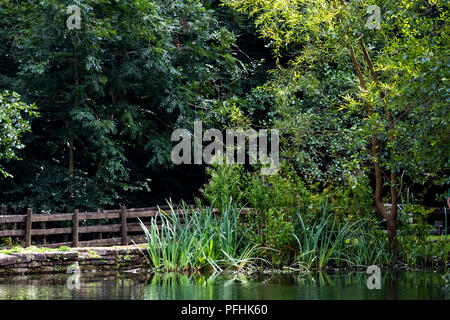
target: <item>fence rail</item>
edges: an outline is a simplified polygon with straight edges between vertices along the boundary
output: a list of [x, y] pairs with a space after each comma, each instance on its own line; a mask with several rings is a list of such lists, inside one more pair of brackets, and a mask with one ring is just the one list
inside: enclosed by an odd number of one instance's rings
[[[32, 209], [28, 207], [26, 215], [0, 215], [0, 224], [13, 223], [11, 224], [24, 223], [26, 228], [20, 229], [12, 229], [0, 230], [0, 238], [7, 237], [23, 237], [25, 246], [31, 246], [32, 236], [40, 236], [40, 243], [36, 246], [54, 247], [67, 246], [78, 247], [116, 245], [127, 245], [132, 241], [139, 243], [146, 242], [142, 235], [129, 236], [129, 233], [135, 233], [143, 230], [138, 222], [129, 222], [127, 219], [153, 217], [159, 212], [159, 208], [163, 210], [169, 210], [170, 206], [158, 206], [160, 207], [138, 208], [127, 209], [126, 206], [116, 210], [99, 210], [96, 212], [80, 212], [76, 208], [73, 213], [53, 214], [33, 214]], [[69, 235], [72, 234], [72, 241], [68, 241], [55, 243], [47, 243], [46, 236], [53, 235]], [[85, 226], [81, 226], [80, 222], [88, 220], [101, 220], [104, 219], [120, 219], [120, 223], [115, 222], [108, 224], [101, 224]], [[65, 227], [47, 228], [47, 222], [61, 222], [68, 221], [72, 222], [70, 227]], [[80, 241], [80, 234], [91, 234], [94, 233], [99, 233], [100, 239], [84, 241]], [[103, 233], [120, 233], [122, 237], [113, 237], [102, 239]], [[33, 223], [40, 223], [40, 228], [33, 228]], [[252, 211], [247, 209], [240, 214], [246, 214]], [[196, 211], [199, 207], [190, 207]], [[181, 215], [181, 211], [176, 211]], [[148, 222], [144, 225], [149, 226]]]

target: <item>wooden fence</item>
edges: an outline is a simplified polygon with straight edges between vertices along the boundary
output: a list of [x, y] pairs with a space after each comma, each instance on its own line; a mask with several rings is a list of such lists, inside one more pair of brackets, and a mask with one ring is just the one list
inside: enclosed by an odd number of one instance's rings
[[[146, 241], [143, 235], [142, 229], [139, 222], [129, 222], [128, 219], [154, 217], [159, 211], [158, 207], [128, 209], [125, 207], [115, 210], [97, 210], [97, 212], [80, 212], [76, 208], [73, 213], [53, 214], [33, 214], [32, 209], [29, 208], [26, 215], [0, 215], [0, 239], [6, 237], [23, 237], [25, 246], [31, 246], [32, 235], [40, 238], [40, 243], [36, 246], [55, 247], [65, 246], [80, 247], [90, 247], [114, 245], [127, 245], [131, 243], [131, 240], [137, 243], [142, 243]], [[120, 219], [120, 223], [115, 223], [80, 226], [81, 221], [94, 220], [101, 220], [104, 219]], [[72, 242], [67, 241], [55, 243], [47, 243], [47, 236], [52, 235], [69, 235], [72, 234]], [[71, 222], [71, 227], [59, 227], [47, 228], [47, 222], [62, 222], [65, 221]], [[86, 241], [80, 241], [80, 235], [98, 233], [100, 238]], [[22, 229], [7, 228], [3, 231], [1, 227], [6, 224], [22, 224], [26, 227]], [[102, 238], [103, 233], [120, 233], [121, 237]], [[251, 213], [252, 209], [246, 208], [240, 214], [246, 214]], [[170, 206], [160, 206], [159, 208], [163, 210], [168, 210]], [[33, 223], [39, 223], [39, 228], [33, 228]], [[141, 235], [130, 236], [129, 233], [141, 233]], [[144, 222], [145, 226], [149, 226], [150, 222]], [[440, 208], [436, 208], [438, 213]]]
[[[128, 219], [135, 218], [140, 218], [153, 217], [159, 212], [158, 207], [128, 209], [124, 206], [117, 210], [99, 210], [96, 212], [80, 212], [76, 208], [73, 213], [53, 214], [33, 214], [32, 209], [29, 208], [26, 215], [0, 215], [0, 225], [12, 223], [13, 224], [24, 223], [25, 229], [14, 229], [0, 230], [0, 238], [5, 237], [23, 237], [25, 246], [31, 246], [32, 235], [40, 237], [40, 243], [36, 246], [55, 247], [65, 246], [80, 247], [89, 247], [113, 245], [129, 245], [132, 239], [136, 243], [140, 243], [145, 242], [144, 234], [136, 236], [129, 236], [129, 233], [143, 232], [139, 222], [129, 222]], [[80, 222], [88, 220], [100, 220], [103, 219], [120, 219], [120, 223], [102, 224], [84, 226], [80, 226]], [[47, 235], [69, 235], [72, 235], [72, 242], [47, 243]], [[70, 227], [47, 228], [47, 222], [61, 222], [66, 221], [72, 222]], [[79, 241], [81, 234], [91, 234], [94, 233], [99, 233], [100, 239], [85, 241]], [[103, 233], [120, 233], [122, 237], [103, 238], [101, 237]], [[39, 223], [40, 229], [33, 228], [33, 223]], [[163, 210], [168, 210], [169, 206], [159, 206]], [[144, 223], [148, 227], [150, 222]]]

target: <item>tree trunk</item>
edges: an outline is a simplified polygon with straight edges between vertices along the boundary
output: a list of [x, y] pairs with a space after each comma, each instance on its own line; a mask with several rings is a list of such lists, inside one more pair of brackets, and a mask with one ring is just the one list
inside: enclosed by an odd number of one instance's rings
[[389, 248], [392, 253], [396, 253], [397, 247], [397, 243], [396, 239], [397, 233], [397, 221], [396, 217], [392, 216], [392, 212], [390, 216], [387, 220], [387, 232], [389, 244]]
[[[374, 134], [371, 139], [371, 153], [373, 158], [375, 181], [374, 201], [377, 209], [385, 220], [389, 218], [384, 206], [381, 200], [381, 194], [383, 183], [380, 164], [380, 159], [378, 151], [378, 141]], [[359, 63], [356, 58], [356, 56], [353, 47], [350, 47], [349, 52], [354, 68], [360, 83], [361, 88], [365, 90], [367, 89], [365, 81], [363, 77]], [[368, 112], [369, 116], [373, 116], [373, 109], [369, 102], [367, 104]], [[342, 15], [339, 11], [337, 15], [340, 21], [343, 19]], [[341, 4], [345, 7], [345, 3], [341, 0]], [[332, 0], [333, 4], [336, 5], [335, 0]], [[360, 44], [364, 44], [360, 40]]]
[[[388, 238], [390, 246], [392, 252], [395, 252], [396, 248], [396, 237], [397, 215], [398, 208], [397, 191], [395, 188], [395, 184], [396, 176], [395, 169], [391, 168], [390, 177], [391, 205], [392, 203], [391, 212], [387, 220], [388, 228]], [[364, 58], [369, 68], [372, 78], [376, 85], [380, 97], [383, 101], [388, 120], [389, 125], [390, 139], [391, 144], [393, 145], [395, 141], [395, 125], [392, 113], [387, 106], [384, 92], [383, 92], [380, 84], [373, 64], [362, 38], [360, 38], [359, 41], [360, 46], [363, 52]], [[391, 163], [393, 158], [392, 151], [390, 155]]]
[[[378, 210], [387, 224], [388, 238], [391, 252], [395, 252], [397, 247], [396, 242], [397, 214], [397, 193], [395, 186], [396, 175], [395, 171], [391, 167], [390, 180], [390, 187], [392, 202], [392, 211], [388, 214], [381, 200], [381, 192], [383, 184], [378, 146], [379, 145], [375, 134], [371, 139], [371, 152], [374, 159], [374, 171], [376, 183], [375, 187], [374, 198], [375, 204]], [[388, 118], [391, 145], [395, 142], [394, 128], [395, 130], [394, 120], [391, 112], [387, 106], [384, 93], [378, 80], [377, 75], [369, 54], [363, 41], [361, 36], [358, 41], [363, 53], [366, 62], [369, 68], [372, 78], [376, 85], [381, 98], [385, 106], [385, 110]], [[355, 55], [354, 49], [351, 46], [350, 51], [350, 55], [362, 89], [366, 91], [366, 84], [362, 74], [360, 66]], [[373, 109], [368, 102], [368, 113], [370, 117], [373, 113]], [[340, 12], [336, 12], [339, 20], [343, 20], [343, 16]], [[345, 7], [345, 2], [340, 0], [341, 5]], [[333, 5], [336, 5], [336, 0], [332, 0]], [[392, 152], [390, 158], [392, 161]]]
[[[371, 142], [371, 152], [374, 159], [373, 162], [374, 166], [375, 184], [374, 201], [376, 206], [378, 210], [382, 215], [383, 218], [387, 220], [389, 218], [385, 208], [381, 200], [381, 193], [383, 182], [380, 165], [380, 160], [378, 150], [378, 141], [376, 137], [372, 135]], [[362, 74], [360, 66], [356, 58], [353, 47], [349, 51], [352, 61], [353, 65], [359, 80], [362, 89], [366, 91], [366, 84]], [[367, 105], [369, 117], [373, 115], [373, 110], [372, 106], [368, 103]]]

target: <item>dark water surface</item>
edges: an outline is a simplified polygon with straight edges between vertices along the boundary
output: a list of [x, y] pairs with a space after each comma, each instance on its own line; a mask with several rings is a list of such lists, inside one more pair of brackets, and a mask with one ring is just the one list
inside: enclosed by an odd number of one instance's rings
[[136, 274], [123, 272], [103, 273], [82, 273], [80, 280], [81, 285], [80, 289], [69, 289], [67, 285], [70, 274], [37, 275], [6, 278], [0, 278], [0, 299], [39, 299], [43, 300], [76, 299], [148, 299], [152, 300], [165, 299], [184, 299], [188, 300], [205, 299], [246, 299], [250, 300], [269, 299], [304, 299], [308, 300], [333, 299], [450, 299], [450, 286], [448, 274], [444, 272], [422, 271], [382, 272], [381, 289], [368, 290], [366, 283], [369, 276], [363, 272], [330, 275], [322, 273], [315, 273], [306, 275], [292, 274], [261, 274], [249, 276], [245, 275], [193, 275], [159, 274]]

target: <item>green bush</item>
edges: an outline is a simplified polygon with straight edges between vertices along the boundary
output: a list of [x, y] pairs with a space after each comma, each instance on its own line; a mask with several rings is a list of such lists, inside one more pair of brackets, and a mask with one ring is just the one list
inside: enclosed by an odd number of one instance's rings
[[373, 216], [373, 211], [372, 207], [373, 201], [373, 192], [368, 177], [361, 175], [357, 177], [355, 176], [347, 175], [347, 179], [345, 184], [333, 184], [323, 190], [322, 196], [327, 197], [329, 204], [329, 210], [341, 219], [358, 219]]
[[269, 208], [291, 208], [299, 206], [306, 207], [310, 205], [310, 201], [311, 195], [304, 183], [291, 167], [285, 163], [281, 163], [279, 172], [274, 175], [264, 176], [260, 176], [258, 171], [248, 175], [247, 178], [246, 188], [244, 192], [246, 201], [248, 202], [251, 207], [261, 209], [263, 210]]
[[286, 211], [282, 209], [268, 209], [266, 216], [266, 226], [264, 230], [264, 236], [265, 242], [262, 246], [274, 249], [268, 251], [272, 264], [276, 266], [282, 265], [291, 262], [295, 252], [294, 248], [294, 239], [292, 235], [294, 231], [294, 225]]
[[207, 169], [207, 173], [211, 176], [208, 182], [201, 191], [202, 194], [211, 205], [220, 208], [224, 207], [227, 202], [231, 199], [238, 205], [243, 205], [243, 191], [245, 188], [245, 180], [246, 182], [243, 166], [238, 164], [230, 165], [217, 165], [217, 164]]
[[429, 236], [432, 226], [427, 221], [427, 216], [434, 210], [432, 209], [427, 210], [423, 206], [412, 204], [407, 201], [406, 205], [401, 206], [399, 212], [399, 234], [397, 238], [398, 242], [398, 251], [400, 260], [408, 265], [420, 265], [425, 266], [428, 262], [432, 262], [432, 247], [430, 243], [428, 243], [427, 238]]

